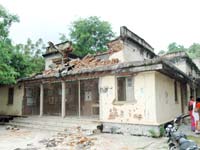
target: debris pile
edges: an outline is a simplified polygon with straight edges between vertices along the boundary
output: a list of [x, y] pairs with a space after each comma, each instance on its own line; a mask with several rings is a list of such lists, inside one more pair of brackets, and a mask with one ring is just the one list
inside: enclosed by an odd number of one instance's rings
[[123, 49], [124, 49], [124, 45], [122, 40], [118, 39], [116, 40], [114, 40], [109, 43], [108, 42], [109, 52], [108, 50], [109, 54], [110, 54], [120, 51]]
[[18, 126], [8, 126], [7, 125], [6, 130], [16, 131], [20, 129], [16, 127]]
[[78, 70], [84, 68], [93, 68], [98, 66], [102, 66], [109, 65], [117, 64], [119, 61], [118, 59], [106, 60], [104, 60], [98, 59], [91, 55], [88, 55], [83, 58], [84, 59], [78, 60], [80, 59], [73, 60], [69, 62], [70, 66], [74, 66], [74, 69]]
[[64, 68], [61, 64], [53, 65], [55, 66], [51, 68], [51, 69], [43, 71], [43, 75], [55, 75], [56, 73], [67, 72], [71, 70], [73, 71], [74, 70], [89, 69], [102, 66], [113, 65], [119, 63], [119, 59], [105, 60], [94, 58], [96, 57], [92, 55], [88, 55], [86, 56], [82, 59], [73, 59], [69, 61], [64, 64]]
[[81, 149], [87, 150], [91, 149], [91, 146], [93, 146], [96, 139], [97, 138], [90, 137], [85, 134], [86, 132], [79, 127], [75, 127], [77, 128], [72, 128], [68, 130], [67, 129], [65, 133], [59, 133], [51, 138], [49, 139], [44, 139], [38, 142], [41, 143], [47, 148], [53, 147], [58, 148], [62, 148], [78, 150]]
[[95, 145], [95, 141], [97, 141], [97, 139], [96, 137], [92, 137], [93, 134], [88, 134], [88, 132], [87, 132], [80, 127], [79, 126], [77, 127], [67, 128], [64, 132], [60, 133], [58, 133], [55, 135], [49, 138], [38, 141], [38, 144], [35, 145], [31, 143], [32, 144], [27, 144], [27, 146], [25, 149], [19, 148], [14, 150], [47, 150], [45, 149], [52, 150], [58, 149], [69, 150], [67, 149], [74, 150], [91, 150], [94, 145]]

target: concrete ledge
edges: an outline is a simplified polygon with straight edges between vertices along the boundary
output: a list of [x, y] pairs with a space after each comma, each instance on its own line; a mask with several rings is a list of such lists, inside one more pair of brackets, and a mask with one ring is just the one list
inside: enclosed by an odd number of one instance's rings
[[152, 125], [143, 125], [131, 124], [115, 123], [103, 123], [103, 132], [106, 133], [121, 134], [136, 135], [151, 136], [155, 136], [159, 137], [160, 135], [160, 126]]

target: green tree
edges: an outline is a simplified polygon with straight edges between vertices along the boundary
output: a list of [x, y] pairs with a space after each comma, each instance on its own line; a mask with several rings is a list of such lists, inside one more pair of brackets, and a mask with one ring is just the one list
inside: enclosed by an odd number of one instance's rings
[[193, 43], [188, 49], [187, 51], [189, 55], [191, 58], [195, 58], [200, 57], [200, 44], [198, 43]]
[[198, 43], [194, 43], [188, 48], [186, 48], [182, 45], [178, 45], [178, 44], [174, 42], [170, 44], [169, 44], [167, 53], [181, 51], [185, 51], [191, 58], [195, 58], [200, 57], [200, 44]]
[[172, 43], [171, 42], [168, 46], [168, 50], [167, 53], [175, 52], [182, 51], [186, 51], [187, 50], [183, 45], [179, 45], [175, 42]]
[[164, 50], [160, 50], [158, 53], [158, 55], [164, 55], [166, 52]]
[[13, 45], [11, 40], [9, 37], [9, 30], [13, 22], [19, 22], [18, 16], [10, 14], [4, 7], [0, 5], [0, 85], [5, 84], [10, 84], [15, 83], [17, 78], [28, 76], [34, 73], [41, 72], [42, 69], [43, 71], [44, 65], [44, 60], [42, 57], [42, 51], [41, 51], [44, 47], [44, 45], [42, 39], [40, 39], [34, 43], [29, 39], [28, 39], [26, 44], [21, 44]]
[[[94, 16], [92, 16], [88, 18], [81, 18], [77, 20], [72, 23], [70, 28], [68, 29], [70, 30], [69, 34], [69, 38], [72, 42], [74, 47], [74, 53], [80, 56], [83, 56], [89, 53], [101, 52], [106, 50], [107, 48], [106, 44], [114, 37], [114, 32], [113, 34], [111, 26], [108, 22], [104, 21], [101, 21], [98, 17]], [[66, 39], [62, 33], [60, 40], [61, 39]]]
[[[14, 57], [16, 61], [15, 64], [13, 64], [17, 70], [17, 72], [21, 72], [20, 73], [19, 77], [23, 77], [28, 76], [32, 74], [41, 72], [44, 68], [44, 60], [42, 56], [42, 53], [45, 48], [45, 43], [44, 45], [42, 38], [38, 39], [34, 44], [30, 38], [28, 38], [26, 44], [20, 44], [16, 45], [17, 51], [15, 56]], [[17, 60], [21, 60], [22, 61], [17, 61]]]
[[19, 22], [19, 20], [17, 16], [9, 13], [4, 7], [0, 5], [0, 84], [8, 84], [13, 83], [15, 82], [15, 78], [18, 76], [18, 72], [16, 72], [14, 68], [11, 65], [12, 61], [11, 59], [13, 52], [14, 47], [11, 42], [11, 39], [8, 37], [9, 33], [9, 29], [13, 22]]

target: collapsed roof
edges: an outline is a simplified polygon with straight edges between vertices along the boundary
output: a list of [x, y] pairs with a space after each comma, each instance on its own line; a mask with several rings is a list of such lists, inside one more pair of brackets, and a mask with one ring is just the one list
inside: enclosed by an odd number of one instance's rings
[[[158, 71], [176, 79], [193, 84], [193, 79], [188, 76], [173, 65], [173, 64], [166, 60], [157, 57], [155, 53], [153, 52], [153, 48], [144, 40], [134, 33], [129, 30], [125, 27], [120, 27], [120, 35], [117, 39], [112, 41], [108, 44], [109, 48], [107, 52], [95, 55], [91, 55], [89, 54], [82, 59], [78, 58], [70, 59], [62, 64], [58, 63], [50, 69], [44, 71], [40, 74], [35, 75], [31, 77], [22, 79], [19, 81], [36, 81], [43, 80], [56, 79], [70, 78], [75, 75], [77, 77], [73, 79], [81, 78], [81, 75], [88, 76], [88, 78], [93, 77], [98, 77], [106, 74], [110, 74], [133, 73], [147, 71]], [[120, 62], [117, 58], [111, 59], [101, 59], [98, 55], [106, 54], [107, 55], [118, 52], [123, 49], [123, 45], [119, 42], [113, 46], [110, 44], [120, 39], [124, 41], [130, 41], [137, 44], [150, 54], [152, 59], [141, 61]], [[66, 48], [71, 48], [70, 45], [66, 46], [70, 41], [63, 42], [65, 43], [54, 45], [58, 48], [54, 48], [50, 47], [47, 47], [47, 53], [43, 56], [45, 57], [54, 53], [60, 53], [55, 50], [61, 47], [64, 49], [61, 44], [64, 44]]]

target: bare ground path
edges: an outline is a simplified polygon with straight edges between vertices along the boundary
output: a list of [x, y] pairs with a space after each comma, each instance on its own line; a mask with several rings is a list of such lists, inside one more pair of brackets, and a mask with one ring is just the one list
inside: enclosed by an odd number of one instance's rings
[[74, 150], [78, 149], [99, 150], [153, 150], [157, 149], [162, 150], [167, 150], [166, 138], [154, 138], [139, 136], [134, 136], [114, 134], [105, 134], [85, 135], [78, 130], [75, 132], [70, 134], [51, 132], [43, 130], [30, 129], [26, 128], [21, 128], [18, 130], [6, 130], [6, 126], [0, 126], [0, 149], [3, 150]]

